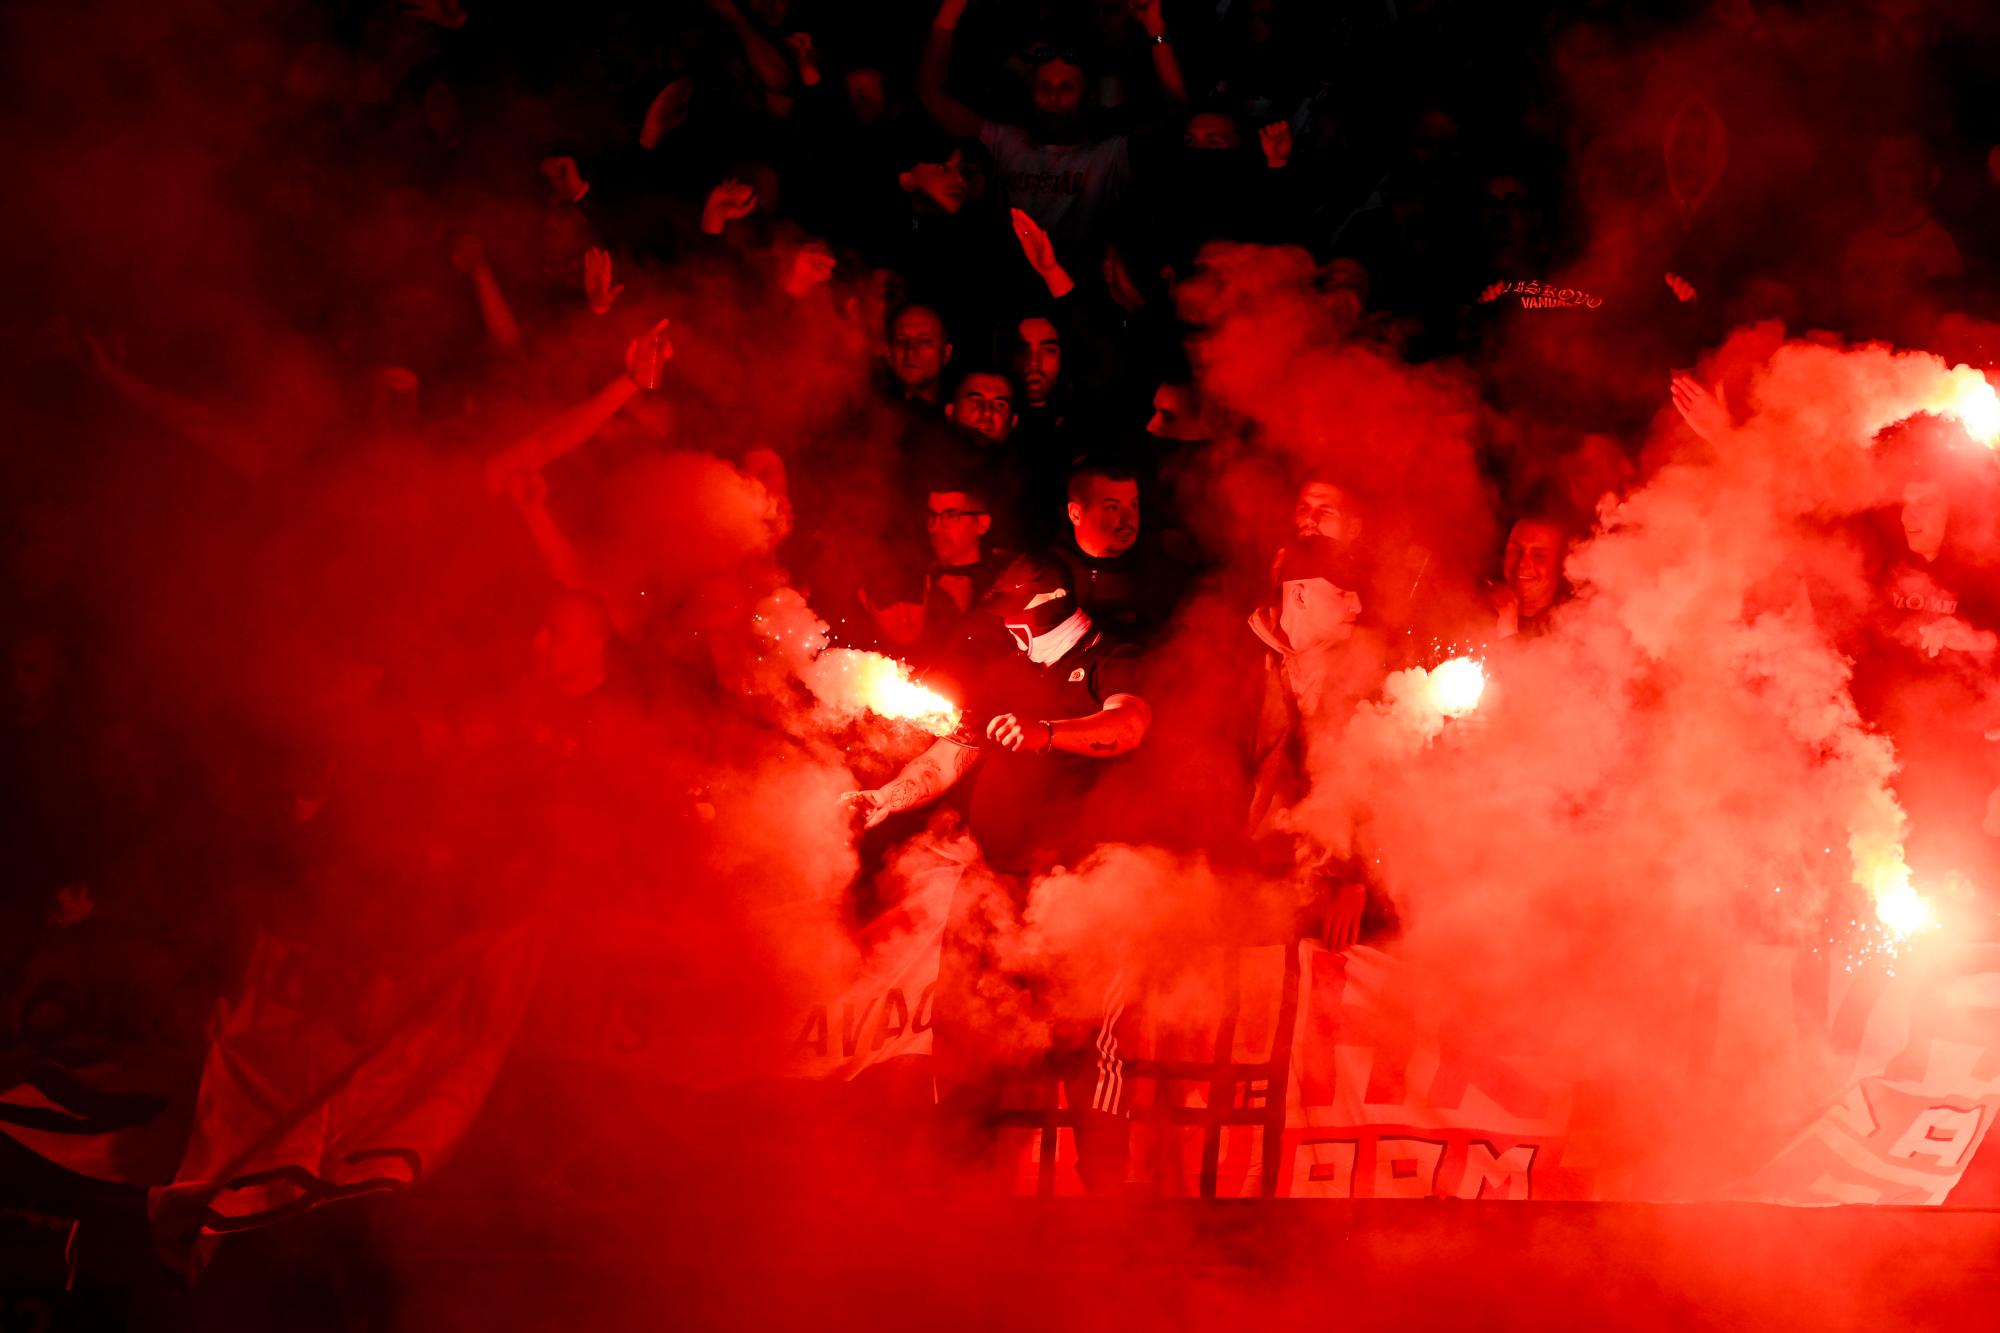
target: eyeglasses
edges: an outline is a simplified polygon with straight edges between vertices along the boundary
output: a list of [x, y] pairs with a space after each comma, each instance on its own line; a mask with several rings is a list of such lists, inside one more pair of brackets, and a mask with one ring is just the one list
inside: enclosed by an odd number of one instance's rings
[[927, 526], [933, 526], [943, 523], [954, 522], [986, 515], [988, 511], [957, 509], [949, 509], [941, 511], [929, 511], [927, 515]]

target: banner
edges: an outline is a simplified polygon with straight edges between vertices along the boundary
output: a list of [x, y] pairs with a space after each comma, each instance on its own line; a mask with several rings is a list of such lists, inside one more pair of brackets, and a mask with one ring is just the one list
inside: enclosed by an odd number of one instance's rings
[[[1582, 1133], [1575, 1089], [1562, 1071], [1526, 1053], [1496, 1051], [1448, 1016], [1419, 1012], [1416, 987], [1395, 958], [1366, 946], [1335, 954], [1307, 941], [1296, 946], [1233, 949], [1232, 974], [1214, 993], [1236, 998], [1212, 1017], [1205, 1048], [1192, 1058], [1142, 1061], [1127, 1077], [1143, 1084], [1133, 1127], [1132, 1178], [1159, 1193], [1226, 1197], [1604, 1200], [1636, 1197], [1578, 1149]], [[1787, 1060], [1786, 1086], [1842, 1088], [1750, 1178], [1703, 1192], [1702, 1199], [1816, 1206], [1846, 1203], [1938, 1205], [1959, 1185], [2000, 1110], [2000, 945], [1948, 948], [1934, 941], [1908, 952], [1926, 962], [1848, 970], [1830, 954], [1751, 945], [1724, 961], [1697, 997], [1706, 1021], [1687, 1032], [1692, 1049], [1660, 1048], [1661, 1067], [1722, 1081], [1747, 1074], [1725, 1039], [1735, 1008], [1758, 1007], [1797, 1023], [1795, 1050], [1756, 1052], [1763, 1061]], [[1058, 1108], [1037, 1126], [1018, 1126], [1008, 1136], [1022, 1193], [1080, 1193], [1068, 1117]], [[1700, 1179], [1707, 1163], [1670, 1163], [1662, 1178]], [[1290, 1006], [1273, 1001], [1289, 988]]]
[[1293, 1042], [1278, 1193], [1287, 1198], [1561, 1198], [1561, 1156], [1569, 1112], [1569, 1089], [1550, 1072], [1462, 1039], [1435, 1018], [1415, 1013], [1396, 962], [1373, 948], [1355, 947], [1339, 955], [1306, 943], [1299, 946], [1301, 996]]
[[152, 940], [112, 936], [93, 926], [47, 933], [30, 948], [0, 997], [0, 1133], [65, 1169], [100, 1181], [151, 1186], [171, 1179], [185, 1142], [201, 1051], [201, 983], [188, 974], [186, 961]]
[[323, 1003], [302, 1007], [290, 974], [297, 955], [269, 937], [259, 942], [241, 1000], [227, 1013], [204, 1064], [193, 1133], [172, 1185], [152, 1191], [149, 1208], [163, 1251], [197, 1270], [219, 1236], [273, 1222], [337, 1199], [410, 1186], [444, 1160], [478, 1112], [514, 1037], [539, 971], [545, 925], [531, 918], [495, 936], [481, 937], [437, 960], [418, 979], [375, 978], [350, 1012], [330, 1013]]
[[1939, 1205], [1957, 1186], [2000, 1111], [2000, 945], [1976, 945], [1936, 955], [1921, 952], [1892, 979], [1874, 973], [1848, 974], [1830, 997], [1826, 1018], [1852, 1075], [1843, 1093], [1753, 1180], [1744, 1197], [1766, 1202], [1808, 1206], [1847, 1203]]
[[934, 994], [940, 968], [941, 944], [954, 893], [967, 868], [962, 862], [942, 860], [910, 874], [903, 904], [873, 924], [863, 937], [863, 962], [855, 982], [840, 993], [808, 1006], [786, 1056], [787, 1071], [795, 1076], [851, 1079], [869, 1067], [897, 1057], [930, 1054]]

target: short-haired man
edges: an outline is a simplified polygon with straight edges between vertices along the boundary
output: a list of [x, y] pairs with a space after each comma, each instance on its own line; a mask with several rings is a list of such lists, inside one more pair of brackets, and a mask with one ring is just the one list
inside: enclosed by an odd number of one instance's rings
[[1033, 313], [1015, 322], [1011, 348], [1013, 373], [1023, 392], [1013, 439], [1024, 481], [1022, 529], [1035, 545], [1058, 539], [1067, 476], [1078, 451], [1071, 446], [1064, 397], [1064, 339], [1062, 329], [1047, 315]]
[[890, 320], [887, 365], [896, 390], [905, 402], [936, 407], [941, 403], [943, 374], [953, 354], [953, 347], [942, 317], [931, 307], [910, 303], [898, 310]]
[[925, 575], [924, 630], [919, 659], [932, 659], [955, 639], [971, 609], [985, 598], [1001, 571], [1014, 557], [988, 541], [994, 525], [985, 484], [975, 480], [937, 482], [927, 494], [927, 532], [933, 560]]
[[1011, 376], [996, 367], [974, 366], [961, 375], [945, 407], [945, 418], [991, 445], [1004, 445], [1012, 434], [1018, 421], [1017, 396]]
[[1079, 601], [1096, 621], [1137, 644], [1147, 644], [1167, 623], [1186, 581], [1186, 572], [1167, 558], [1152, 543], [1141, 544], [1141, 501], [1136, 470], [1119, 460], [1087, 459], [1070, 472], [1065, 510], [1069, 524], [1068, 536], [1055, 547], [1056, 554], [1069, 566]]
[[1549, 631], [1552, 613], [1568, 595], [1562, 570], [1569, 546], [1568, 528], [1561, 520], [1549, 514], [1530, 514], [1519, 519], [1510, 529], [1503, 555], [1502, 581], [1494, 590], [1493, 600], [1497, 617], [1496, 632], [1498, 638], [1541, 636]]

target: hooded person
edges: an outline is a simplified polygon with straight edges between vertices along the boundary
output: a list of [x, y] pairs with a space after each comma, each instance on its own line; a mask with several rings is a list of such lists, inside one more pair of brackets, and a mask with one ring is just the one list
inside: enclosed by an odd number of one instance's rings
[[1297, 536], [1273, 558], [1273, 594], [1249, 616], [1249, 627], [1267, 650], [1264, 693], [1254, 752], [1256, 777], [1249, 823], [1252, 838], [1266, 838], [1282, 831], [1284, 811], [1305, 793], [1305, 739], [1325, 728], [1342, 728], [1357, 702], [1375, 691], [1387, 669], [1384, 638], [1364, 596], [1369, 580], [1359, 549], [1359, 522], [1352, 498], [1332, 483], [1310, 480], [1301, 489], [1294, 519]]
[[[1310, 479], [1301, 487], [1294, 513], [1295, 540], [1278, 550], [1271, 567], [1275, 594], [1249, 616], [1250, 629], [1267, 649], [1263, 692], [1254, 744], [1254, 775], [1247, 831], [1273, 870], [1294, 869], [1312, 889], [1306, 929], [1338, 950], [1360, 939], [1369, 902], [1365, 867], [1357, 857], [1336, 854], [1290, 821], [1290, 809], [1308, 793], [1308, 753], [1312, 743], [1343, 733], [1359, 702], [1379, 690], [1388, 667], [1388, 649], [1367, 566], [1362, 554], [1359, 515], [1352, 497], [1331, 482]], [[1378, 899], [1373, 926], [1386, 926], [1391, 918], [1385, 899]]]

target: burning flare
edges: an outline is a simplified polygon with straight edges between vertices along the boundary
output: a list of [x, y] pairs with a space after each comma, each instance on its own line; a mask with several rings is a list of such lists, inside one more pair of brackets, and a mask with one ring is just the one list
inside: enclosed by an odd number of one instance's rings
[[1907, 869], [1899, 867], [1882, 874], [1867, 876], [1866, 886], [1872, 898], [1877, 918], [1886, 933], [1892, 938], [1900, 941], [1937, 922], [1929, 901], [1914, 887]]
[[909, 722], [936, 736], [945, 736], [958, 729], [962, 711], [948, 699], [912, 680], [908, 665], [879, 653], [849, 649], [829, 649], [816, 657], [808, 683], [822, 699], [848, 699], [880, 717]]
[[1380, 702], [1364, 705], [1362, 714], [1380, 720], [1384, 744], [1394, 751], [1413, 752], [1442, 733], [1447, 722], [1471, 715], [1483, 695], [1486, 681], [1482, 665], [1476, 658], [1451, 658], [1430, 669], [1412, 667], [1393, 673], [1385, 680]]
[[1954, 418], [1972, 439], [1989, 449], [2000, 447], [2000, 396], [1982, 372], [1970, 366], [1962, 364], [1952, 368], [1944, 377], [1937, 393], [1926, 405], [1927, 410]]
[[1474, 711], [1482, 697], [1486, 681], [1481, 663], [1473, 658], [1459, 657], [1444, 661], [1429, 672], [1428, 683], [1430, 698], [1440, 714], [1448, 718], [1462, 717]]
[[822, 720], [841, 726], [865, 712], [884, 718], [908, 722], [935, 736], [947, 735], [958, 728], [962, 711], [946, 698], [912, 680], [909, 666], [893, 658], [870, 651], [829, 647], [829, 629], [795, 589], [783, 588], [767, 597], [753, 613], [753, 626], [768, 653], [810, 690], [822, 710]]

